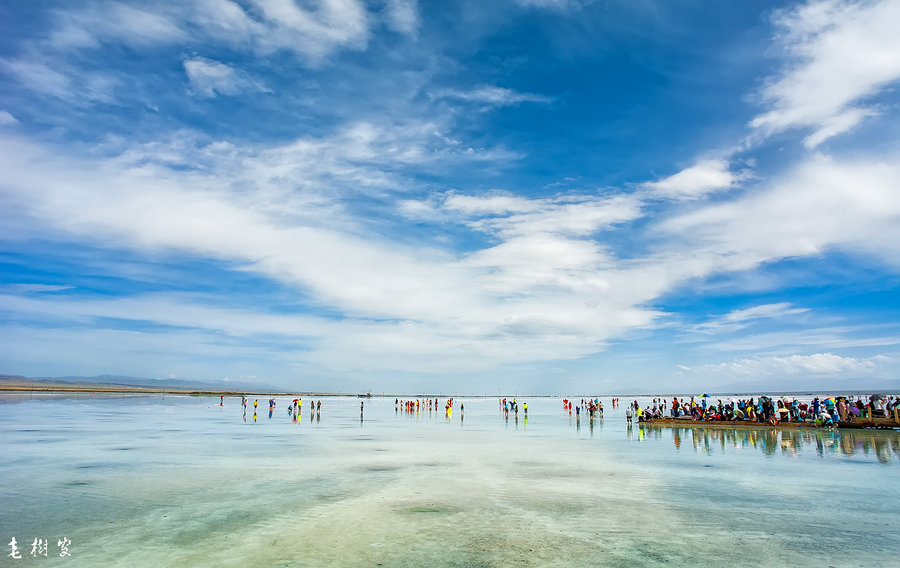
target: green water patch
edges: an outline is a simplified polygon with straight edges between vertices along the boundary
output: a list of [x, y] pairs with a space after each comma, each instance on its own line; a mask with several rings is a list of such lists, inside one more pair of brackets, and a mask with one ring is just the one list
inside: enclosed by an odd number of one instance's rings
[[441, 467], [445, 467], [453, 464], [449, 462], [433, 461], [427, 461], [425, 462], [421, 462], [415, 465], [426, 468]]
[[403, 469], [403, 466], [387, 465], [372, 465], [372, 466], [361, 467], [362, 471], [376, 473], [387, 473], [399, 471]]
[[434, 504], [423, 504], [419, 505], [408, 506], [401, 509], [401, 512], [412, 515], [446, 515], [460, 512], [460, 508], [448, 505]]
[[355, 494], [350, 492], [330, 492], [324, 493], [315, 494], [311, 500], [315, 503], [335, 503], [347, 501], [355, 497]]
[[93, 462], [89, 463], [85, 463], [75, 466], [75, 469], [83, 471], [107, 471], [123, 469], [133, 467], [133, 465], [119, 462]]

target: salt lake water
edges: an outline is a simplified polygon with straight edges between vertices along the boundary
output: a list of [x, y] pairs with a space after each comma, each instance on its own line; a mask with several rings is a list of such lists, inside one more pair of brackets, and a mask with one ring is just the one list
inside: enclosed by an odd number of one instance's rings
[[[324, 397], [320, 415], [311, 414], [307, 397], [298, 420], [286, 413], [291, 398], [279, 397], [270, 419], [266, 395], [251, 396], [246, 418], [239, 398], [171, 396], [70, 396], [21, 394], [4, 396], [0, 409], [0, 533], [4, 547], [0, 566], [317, 566], [756, 566], [900, 566], [900, 434], [893, 431], [825, 431], [627, 427], [623, 409], [607, 408], [603, 419], [569, 416], [559, 398], [519, 398], [530, 410], [505, 420], [496, 399], [458, 398], [452, 415], [419, 409], [418, 414], [394, 410], [394, 399], [366, 398], [363, 419], [357, 397]], [[31, 555], [36, 538], [48, 543], [46, 554]], [[14, 537], [21, 559], [10, 557]], [[252, 400], [260, 401], [254, 420]]]

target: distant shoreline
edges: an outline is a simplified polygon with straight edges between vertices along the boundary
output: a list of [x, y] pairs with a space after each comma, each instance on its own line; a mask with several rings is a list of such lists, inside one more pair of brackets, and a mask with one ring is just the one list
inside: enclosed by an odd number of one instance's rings
[[15, 392], [26, 393], [87, 393], [110, 394], [164, 394], [202, 396], [238, 396], [252, 394], [272, 396], [295, 396], [299, 395], [314, 396], [358, 396], [354, 394], [338, 393], [302, 393], [280, 392], [257, 392], [252, 390], [242, 391], [206, 390], [148, 387], [106, 386], [14, 386], [4, 385], [0, 387], [0, 393], [11, 393]]
[[[495, 394], [409, 393], [330, 393], [306, 391], [302, 392], [241, 390], [243, 391], [227, 390], [179, 388], [167, 388], [136, 386], [95, 384], [91, 385], [15, 384], [0, 385], [0, 393], [38, 393], [81, 394], [85, 393], [104, 394], [164, 394], [198, 396], [240, 396], [244, 395], [287, 396], [383, 398], [432, 398], [436, 397], [473, 398], [565, 398], [587, 397], [644, 398], [650, 397], [665, 398], [691, 398], [691, 394], [649, 394], [643, 393], [588, 395], [518, 394]], [[859, 391], [840, 391], [840, 393], [864, 396], [877, 393], [885, 395], [899, 395], [900, 391], [884, 390], [861, 390]], [[808, 396], [817, 396], [830, 391], [809, 392], [803, 391], [785, 391], [777, 394], [782, 395], [799, 397]], [[710, 399], [725, 396], [757, 396], [764, 393], [712, 393]]]
[[[278, 396], [348, 397], [364, 398], [424, 398], [443, 397], [466, 398], [496, 398], [498, 395], [460, 395], [444, 393], [395, 394], [389, 393], [373, 394], [363, 393], [331, 393], [304, 391], [300, 392], [283, 392], [248, 390], [239, 391], [227, 390], [189, 389], [129, 386], [97, 385], [42, 385], [38, 386], [26, 385], [0, 385], [0, 393], [18, 392], [23, 393], [87, 393], [110, 394], [165, 394], [199, 396], [232, 396], [253, 395]], [[518, 395], [521, 396], [542, 397], [554, 395]], [[501, 397], [511, 398], [517, 395], [501, 395]]]

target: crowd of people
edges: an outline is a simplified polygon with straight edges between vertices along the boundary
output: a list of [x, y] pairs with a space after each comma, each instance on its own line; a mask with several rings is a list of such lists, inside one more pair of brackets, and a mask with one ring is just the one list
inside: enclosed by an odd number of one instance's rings
[[[602, 418], [603, 414], [603, 405], [598, 397], [591, 399], [581, 399], [580, 404], [575, 406], [574, 411], [576, 419], [579, 419], [583, 409], [592, 421], [596, 417]], [[563, 409], [568, 411], [569, 415], [572, 415], [573, 402], [567, 399], [563, 399]], [[618, 399], [614, 398], [610, 402], [614, 409], [617, 405]]]
[[[829, 427], [862, 419], [881, 418], [896, 421], [900, 407], [900, 396], [869, 395], [822, 397], [817, 396], [807, 401], [787, 396], [777, 397], [765, 396], [721, 399], [705, 394], [699, 396], [666, 398], [660, 397], [652, 398], [649, 404], [641, 404], [636, 399], [626, 405], [625, 414], [627, 422], [644, 422], [663, 419], [710, 422], [748, 422], [772, 425], [786, 423], [806, 423]], [[592, 420], [603, 417], [604, 407], [599, 397], [576, 400], [563, 399], [563, 409], [578, 420], [585, 414]], [[418, 415], [419, 411], [438, 412], [441, 407], [440, 398], [412, 399], [403, 400], [395, 398], [395, 411]], [[508, 419], [511, 413], [518, 419], [521, 404], [514, 398], [499, 398], [500, 413]], [[464, 414], [464, 405], [450, 397], [442, 405], [448, 420], [456, 404], [461, 419]], [[298, 398], [288, 404], [287, 412], [295, 422], [300, 418], [303, 402]], [[310, 400], [310, 420], [321, 420], [322, 402]], [[246, 396], [242, 396], [243, 417], [247, 421], [247, 409], [251, 402]], [[257, 420], [259, 399], [252, 401], [253, 421]], [[275, 398], [270, 398], [268, 403], [270, 419], [276, 406]], [[619, 398], [613, 397], [609, 402], [614, 409], [620, 406]], [[529, 404], [523, 403], [521, 408], [527, 421]], [[360, 419], [364, 413], [364, 402], [360, 402]], [[224, 402], [224, 397], [220, 397], [220, 407]]]
[[[504, 398], [499, 399], [500, 410], [507, 419], [511, 411], [517, 419], [518, 416], [519, 406], [516, 399], [508, 400]], [[528, 413], [528, 407], [527, 403], [524, 402], [523, 409], [526, 420]]]
[[893, 418], [894, 410], [900, 408], [900, 397], [893, 396], [887, 397], [878, 394], [867, 396], [844, 396], [821, 398], [817, 396], [807, 403], [793, 397], [776, 398], [765, 396], [712, 401], [712, 397], [704, 395], [687, 399], [675, 397], [670, 404], [666, 398], [654, 398], [649, 406], [642, 407], [635, 399], [626, 410], [626, 420], [630, 422], [636, 417], [639, 422], [667, 417], [711, 422], [724, 421], [746, 421], [770, 424], [808, 422], [823, 426], [833, 426], [840, 422], [850, 422], [859, 418]]
[[[420, 410], [429, 412], [438, 410], [440, 405], [439, 398], [419, 400], [419, 398], [407, 400], [401, 400], [395, 397], [395, 412], [399, 412], [401, 406], [405, 413], [411, 414], [415, 413], [417, 414]], [[446, 400], [444, 406], [444, 411], [447, 416], [451, 416], [455, 400], [451, 397]], [[464, 404], [460, 404], [460, 412], [464, 414]]]

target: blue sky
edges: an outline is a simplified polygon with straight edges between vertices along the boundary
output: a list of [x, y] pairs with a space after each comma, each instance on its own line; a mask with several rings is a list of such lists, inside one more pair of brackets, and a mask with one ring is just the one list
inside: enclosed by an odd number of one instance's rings
[[743, 2], [520, 0], [490, 2], [203, 0], [195, 2], [3, 2], [0, 19], [0, 373], [45, 376], [112, 374], [273, 385], [302, 390], [497, 392], [591, 392], [898, 387], [900, 383], [900, 95], [900, 2], [890, 1]]

